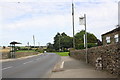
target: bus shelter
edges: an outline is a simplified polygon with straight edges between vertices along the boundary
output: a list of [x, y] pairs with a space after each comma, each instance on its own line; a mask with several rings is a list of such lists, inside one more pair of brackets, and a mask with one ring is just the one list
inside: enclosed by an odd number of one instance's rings
[[17, 44], [21, 44], [23, 43], [12, 41], [14, 42], [10, 42], [10, 46], [11, 48], [9, 57], [11, 58], [15, 58], [16, 57], [15, 54], [16, 49], [15, 46]]

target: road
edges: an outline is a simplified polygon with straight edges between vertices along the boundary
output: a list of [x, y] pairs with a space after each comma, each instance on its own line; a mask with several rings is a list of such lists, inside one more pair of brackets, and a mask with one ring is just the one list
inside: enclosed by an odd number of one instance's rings
[[47, 53], [37, 56], [35, 56], [30, 58], [17, 60], [5, 62], [2, 62], [2, 77], [5, 78], [48, 78], [50, 74], [50, 73], [55, 65], [60, 59], [60, 56], [57, 55], [53, 53]]

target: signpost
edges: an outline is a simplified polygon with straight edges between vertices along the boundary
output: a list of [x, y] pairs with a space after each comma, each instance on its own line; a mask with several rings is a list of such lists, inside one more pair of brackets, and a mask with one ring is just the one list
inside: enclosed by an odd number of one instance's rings
[[86, 63], [88, 63], [88, 59], [87, 46], [87, 36], [86, 23], [86, 14], [84, 14], [84, 17], [79, 17], [80, 23], [80, 25], [84, 25], [85, 27], [85, 45], [84, 45], [86, 49]]

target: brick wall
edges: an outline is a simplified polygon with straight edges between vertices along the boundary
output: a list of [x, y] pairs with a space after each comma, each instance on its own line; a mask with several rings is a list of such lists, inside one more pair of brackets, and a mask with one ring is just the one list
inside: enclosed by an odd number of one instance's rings
[[[97, 47], [89, 48], [88, 51], [88, 60], [89, 64], [92, 64], [95, 68], [95, 62], [97, 58], [101, 56], [102, 58], [103, 70], [105, 70], [109, 72], [110, 73], [115, 74], [119, 76], [120, 76], [120, 43], [116, 44], [111, 44]], [[81, 50], [71, 50], [70, 52], [70, 56], [77, 59], [81, 60], [85, 60], [86, 59], [85, 50], [85, 49]]]

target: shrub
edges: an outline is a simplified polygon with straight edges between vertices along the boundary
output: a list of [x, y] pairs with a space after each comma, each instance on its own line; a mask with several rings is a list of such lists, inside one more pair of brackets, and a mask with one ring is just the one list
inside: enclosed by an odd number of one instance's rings
[[[85, 49], [84, 44], [85, 43], [81, 43], [81, 44], [76, 45], [76, 49]], [[87, 43], [87, 47], [89, 48], [97, 46], [97, 44], [93, 43]]]

